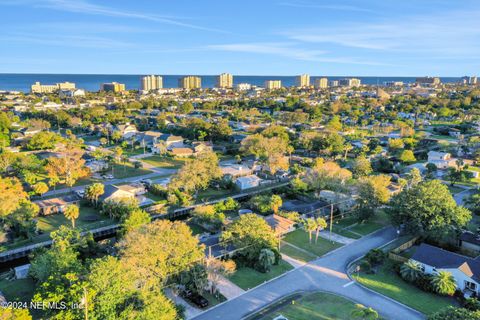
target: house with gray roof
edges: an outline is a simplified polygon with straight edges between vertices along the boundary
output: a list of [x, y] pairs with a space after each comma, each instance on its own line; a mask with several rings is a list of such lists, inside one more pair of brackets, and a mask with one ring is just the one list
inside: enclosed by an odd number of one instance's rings
[[410, 259], [420, 264], [422, 271], [428, 274], [435, 274], [441, 271], [446, 271], [452, 274], [455, 279], [458, 289], [465, 293], [465, 295], [470, 296], [474, 293], [477, 295], [480, 294], [480, 261], [479, 257], [475, 258], [468, 257], [439, 248], [428, 244], [422, 243]]

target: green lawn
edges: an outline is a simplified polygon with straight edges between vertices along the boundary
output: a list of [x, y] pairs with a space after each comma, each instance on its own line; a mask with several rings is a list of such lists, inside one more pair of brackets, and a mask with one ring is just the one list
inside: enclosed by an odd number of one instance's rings
[[186, 162], [190, 160], [187, 158], [174, 158], [156, 155], [148, 157], [146, 157], [140, 160], [143, 162], [145, 162], [153, 166], [158, 167], [176, 169], [181, 167]]
[[317, 243], [315, 243], [315, 237], [312, 232], [312, 243], [309, 242], [309, 234], [302, 229], [298, 229], [294, 231], [289, 233], [285, 236], [284, 241], [288, 242], [300, 248], [317, 256], [321, 256], [333, 250], [342, 246], [342, 244], [330, 241], [319, 237]]
[[315, 255], [299, 250], [285, 242], [282, 242], [281, 248], [280, 252], [290, 257], [300, 261], [308, 262], [315, 259], [316, 257]]
[[288, 319], [303, 320], [345, 320], [352, 319], [351, 313], [355, 308], [355, 303], [342, 297], [332, 294], [321, 292], [316, 292], [312, 293], [300, 293], [294, 294], [275, 303], [256, 314], [247, 318], [249, 320], [271, 320], [280, 315], [282, 315]]
[[235, 192], [231, 190], [221, 189], [207, 188], [209, 189], [199, 191], [198, 193], [197, 202], [212, 200], [212, 198], [221, 198], [232, 194]]
[[7, 280], [5, 279], [0, 281], [0, 290], [4, 295], [8, 301], [30, 302], [33, 296], [35, 286], [34, 282], [32, 278], [29, 277], [25, 279], [13, 280]]
[[202, 293], [202, 296], [206, 298], [209, 302], [209, 304], [208, 308], [209, 308], [227, 300], [222, 294], [218, 293], [218, 295], [217, 296], [213, 295], [208, 291], [206, 291]]
[[343, 228], [336, 225], [335, 224], [332, 228], [332, 232], [345, 237], [353, 239], [360, 239], [361, 237], [361, 235], [357, 234], [352, 232], [347, 229], [343, 229]]
[[465, 189], [460, 187], [448, 185], [448, 188], [451, 194], [453, 195], [460, 192], [465, 191]]
[[126, 148], [128, 149], [124, 149], [123, 154], [128, 156], [132, 156], [137, 155], [144, 154], [144, 149], [139, 147], [140, 148], [134, 148], [132, 151], [131, 147]]
[[379, 292], [419, 311], [427, 315], [435, 312], [455, 303], [453, 298], [444, 297], [423, 291], [416, 287], [406, 282], [397, 275], [392, 269], [392, 262], [388, 261], [380, 268], [376, 274], [370, 274], [360, 273], [359, 276], [354, 275], [354, 278], [362, 284], [375, 291]]
[[256, 286], [266, 281], [276, 277], [294, 268], [290, 264], [282, 260], [278, 264], [273, 266], [270, 272], [266, 273], [262, 273], [251, 268], [246, 267], [238, 268], [236, 272], [228, 277], [231, 281], [243, 289], [247, 290]]
[[[127, 163], [125, 164], [114, 164], [114, 168], [113, 173], [115, 179], [120, 179], [132, 177], [137, 176], [145, 175], [152, 172], [152, 171], [144, 169], [138, 169], [134, 167], [133, 163]], [[111, 174], [112, 170], [108, 170], [107, 174]]]
[[362, 235], [367, 235], [384, 227], [384, 225], [380, 224], [381, 223], [367, 221], [363, 223], [359, 223], [349, 229], [349, 230]]
[[[71, 227], [71, 221], [66, 219], [63, 214], [59, 213], [53, 215], [37, 217], [37, 227], [42, 233], [30, 239], [22, 239], [0, 246], [0, 251], [8, 250], [32, 244], [50, 240], [50, 232], [57, 230], [62, 225], [66, 225]], [[80, 215], [76, 222], [75, 227], [81, 231], [85, 231], [109, 225], [116, 223], [117, 222], [99, 213], [95, 208], [87, 206], [82, 202], [80, 209]], [[87, 217], [96, 217], [97, 221], [88, 221]]]
[[207, 230], [195, 223], [190, 220], [190, 221], [187, 222], [187, 224], [190, 228], [192, 232], [193, 235], [196, 235], [201, 234], [209, 231], [207, 231]]

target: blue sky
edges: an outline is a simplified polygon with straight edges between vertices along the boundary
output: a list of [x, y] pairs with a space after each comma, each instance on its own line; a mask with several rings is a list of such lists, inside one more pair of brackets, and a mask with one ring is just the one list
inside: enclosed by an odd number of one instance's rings
[[190, 74], [215, 74], [223, 72], [246, 75], [293, 75], [306, 72], [315, 75], [409, 76], [424, 75], [455, 76], [480, 73], [480, 1], [474, 0], [352, 0], [348, 1], [292, 0], [193, 1], [133, 0], [0, 0], [0, 72], [35, 73]]

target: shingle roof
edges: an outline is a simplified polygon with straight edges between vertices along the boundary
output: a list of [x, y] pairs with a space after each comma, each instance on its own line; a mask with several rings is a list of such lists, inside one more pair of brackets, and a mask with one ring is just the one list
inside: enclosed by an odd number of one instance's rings
[[468, 257], [442, 249], [437, 247], [422, 243], [412, 257], [412, 259], [419, 262], [436, 268], [449, 269], [458, 269], [473, 279], [480, 282], [480, 260]]

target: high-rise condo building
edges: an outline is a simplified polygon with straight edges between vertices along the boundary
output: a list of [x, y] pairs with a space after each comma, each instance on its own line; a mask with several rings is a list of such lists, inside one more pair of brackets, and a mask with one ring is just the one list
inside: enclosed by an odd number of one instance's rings
[[233, 88], [233, 75], [228, 73], [223, 73], [218, 76], [217, 75], [217, 80], [216, 87], [219, 88]]
[[437, 85], [441, 83], [440, 78], [436, 77], [418, 77], [420, 78], [416, 78], [416, 83], [422, 85]]
[[281, 80], [268, 80], [266, 81], [265, 82], [265, 89], [270, 90], [278, 89], [282, 88]]
[[310, 87], [310, 76], [307, 74], [303, 74], [296, 77], [296, 86], [300, 88]]
[[332, 80], [330, 81], [329, 82], [329, 86], [332, 87], [338, 87], [339, 85], [339, 80]]
[[192, 76], [186, 76], [179, 79], [178, 84], [179, 87], [185, 89], [200, 89], [201, 87], [201, 79], [200, 77]]
[[339, 83], [341, 86], [352, 87], [357, 87], [361, 85], [361, 80], [356, 78], [348, 78], [344, 79], [341, 79], [339, 82]]
[[68, 82], [58, 83], [57, 83], [53, 85], [44, 85], [40, 84], [40, 82], [36, 81], [31, 87], [31, 92], [34, 93], [50, 93], [55, 92], [59, 90], [68, 90], [75, 89], [75, 83]]
[[320, 78], [315, 80], [315, 87], [319, 89], [329, 88], [328, 87], [328, 79], [326, 78]]
[[126, 90], [125, 85], [125, 84], [114, 82], [110, 82], [112, 83], [105, 83], [101, 84], [101, 91], [112, 92], [122, 92]]
[[476, 85], [477, 83], [477, 77], [475, 76], [464, 76], [463, 78], [462, 76], [461, 83], [471, 85]]
[[141, 77], [141, 89], [145, 91], [157, 90], [163, 88], [163, 80], [161, 76], [157, 75], [150, 75], [146, 76]]

